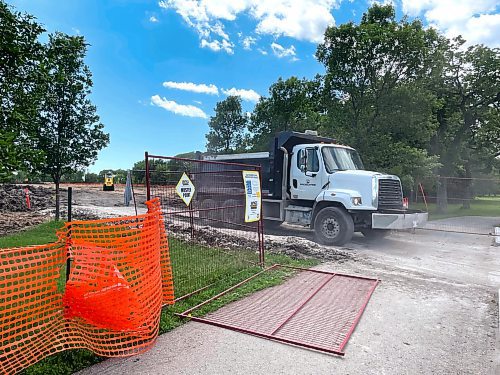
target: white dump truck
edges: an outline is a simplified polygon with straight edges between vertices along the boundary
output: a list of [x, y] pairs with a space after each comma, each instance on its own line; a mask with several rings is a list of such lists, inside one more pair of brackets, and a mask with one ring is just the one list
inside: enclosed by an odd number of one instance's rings
[[364, 170], [362, 161], [356, 150], [348, 146], [340, 144], [333, 139], [318, 136], [316, 132], [306, 131], [305, 133], [283, 132], [277, 134], [268, 152], [221, 155], [205, 155], [203, 159], [208, 160], [258, 165], [262, 167], [262, 203], [265, 226], [275, 226], [284, 223], [313, 228], [317, 242], [328, 245], [342, 245], [350, 241], [355, 231], [361, 232], [364, 236], [372, 238], [383, 237], [388, 231], [414, 228], [423, 225], [427, 220], [427, 213], [415, 210], [408, 210], [403, 207], [403, 193], [400, 180], [397, 176], [371, 171]]

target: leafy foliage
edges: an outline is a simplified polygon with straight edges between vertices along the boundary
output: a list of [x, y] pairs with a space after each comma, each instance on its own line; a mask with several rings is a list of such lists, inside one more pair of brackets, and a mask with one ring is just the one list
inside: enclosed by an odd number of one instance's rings
[[109, 143], [109, 135], [103, 132], [103, 124], [99, 122], [99, 117], [96, 113], [96, 108], [88, 97], [91, 92], [92, 83], [90, 70], [84, 63], [86, 47], [83, 37], [56, 33], [49, 36], [49, 40], [46, 50], [44, 62], [44, 73], [45, 77], [44, 86], [45, 94], [42, 100], [37, 138], [39, 147], [45, 154], [45, 163], [41, 171], [50, 175], [56, 185], [56, 220], [59, 212], [59, 196], [58, 191], [61, 175], [85, 168], [96, 160], [98, 152]]
[[37, 125], [37, 114], [38, 104], [43, 93], [41, 89], [42, 81], [40, 63], [43, 56], [43, 47], [38, 38], [44, 31], [43, 27], [38, 24], [32, 16], [12, 11], [10, 7], [0, 0], [0, 161], [0, 180], [6, 180], [14, 171], [22, 169], [29, 171], [35, 169], [41, 161], [42, 152], [36, 148], [36, 140], [34, 136]]
[[289, 130], [302, 131], [308, 129], [315, 130], [320, 127], [322, 120], [322, 79], [319, 75], [315, 80], [299, 79], [295, 76], [284, 80], [280, 77], [277, 82], [271, 85], [269, 92], [269, 97], [261, 97], [255, 108], [251, 117], [251, 122], [248, 127], [252, 134], [251, 145], [253, 150], [260, 151], [267, 150], [269, 143], [277, 132]]
[[206, 135], [207, 141], [207, 151], [215, 153], [226, 153], [233, 152], [241, 148], [244, 137], [244, 132], [247, 122], [247, 117], [242, 113], [241, 100], [238, 96], [228, 96], [225, 100], [218, 102], [215, 109], [215, 116], [211, 117], [209, 122], [210, 132]]

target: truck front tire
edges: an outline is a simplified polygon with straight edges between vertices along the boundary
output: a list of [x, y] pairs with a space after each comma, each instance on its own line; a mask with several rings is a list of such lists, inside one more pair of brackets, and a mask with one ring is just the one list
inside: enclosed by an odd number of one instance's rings
[[314, 223], [315, 238], [317, 242], [326, 245], [335, 245], [340, 246], [349, 242], [352, 238], [354, 231], [354, 225], [352, 217], [343, 209], [339, 207], [325, 207], [316, 216]]

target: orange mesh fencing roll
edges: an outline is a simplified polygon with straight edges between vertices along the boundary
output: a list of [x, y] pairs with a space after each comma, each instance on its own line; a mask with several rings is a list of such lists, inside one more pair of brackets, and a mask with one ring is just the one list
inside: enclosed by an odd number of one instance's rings
[[[73, 348], [87, 348], [102, 356], [127, 356], [145, 351], [153, 345], [157, 337], [162, 304], [172, 304], [174, 300], [172, 274], [166, 234], [158, 199], [147, 202], [149, 212], [143, 215], [92, 221], [77, 221], [69, 223], [58, 234], [59, 240], [54, 244], [10, 249], [0, 249], [0, 374], [13, 374], [54, 353]], [[68, 253], [71, 260], [71, 270], [69, 279], [65, 286], [65, 265]]]

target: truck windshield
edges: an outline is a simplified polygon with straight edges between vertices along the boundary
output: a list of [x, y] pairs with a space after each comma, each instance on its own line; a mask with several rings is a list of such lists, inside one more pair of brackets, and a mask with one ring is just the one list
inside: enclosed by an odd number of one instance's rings
[[322, 147], [322, 153], [326, 169], [328, 173], [332, 173], [336, 171], [343, 170], [359, 170], [364, 169], [363, 165], [358, 153], [355, 150], [341, 147]]

